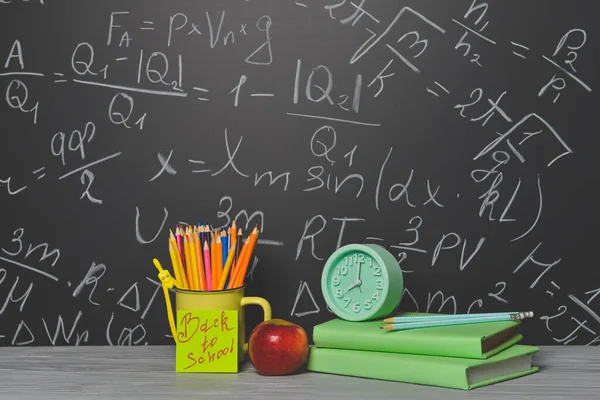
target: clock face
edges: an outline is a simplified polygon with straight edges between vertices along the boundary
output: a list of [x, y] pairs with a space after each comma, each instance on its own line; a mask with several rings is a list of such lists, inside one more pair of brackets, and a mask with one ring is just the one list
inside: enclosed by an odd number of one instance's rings
[[387, 294], [387, 273], [376, 259], [362, 251], [353, 251], [337, 258], [336, 262], [330, 265], [325, 278], [326, 291], [330, 298], [330, 307], [337, 315], [349, 320], [360, 320], [368, 318], [380, 309]]

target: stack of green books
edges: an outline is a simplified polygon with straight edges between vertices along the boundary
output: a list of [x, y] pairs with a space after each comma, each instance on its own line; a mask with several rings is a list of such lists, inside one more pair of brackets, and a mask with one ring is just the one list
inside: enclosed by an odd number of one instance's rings
[[[527, 375], [538, 371], [538, 367], [532, 365], [532, 357], [540, 348], [517, 344], [524, 337], [516, 331], [521, 321], [488, 322], [469, 325], [460, 325], [393, 331], [378, 329], [383, 325], [381, 321], [357, 322], [334, 319], [314, 327], [313, 334], [314, 345], [310, 350], [307, 370], [318, 372], [429, 385], [467, 390]], [[397, 316], [425, 315], [414, 313], [402, 313]]]

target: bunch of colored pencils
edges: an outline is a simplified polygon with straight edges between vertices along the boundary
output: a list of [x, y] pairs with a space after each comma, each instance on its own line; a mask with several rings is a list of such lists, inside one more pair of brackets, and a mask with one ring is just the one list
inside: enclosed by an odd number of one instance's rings
[[177, 287], [181, 289], [199, 291], [212, 291], [237, 288], [243, 286], [246, 272], [258, 238], [259, 231], [256, 226], [244, 241], [242, 229], [237, 229], [235, 221], [225, 229], [212, 229], [209, 225], [187, 226], [177, 226], [174, 234], [170, 230], [169, 245], [169, 250]]
[[387, 318], [382, 321], [390, 324], [381, 326], [380, 329], [393, 330], [402, 330], [433, 327], [472, 324], [501, 321], [520, 320], [533, 317], [533, 311], [527, 312], [510, 312], [488, 313], [453, 315], [410, 316]]

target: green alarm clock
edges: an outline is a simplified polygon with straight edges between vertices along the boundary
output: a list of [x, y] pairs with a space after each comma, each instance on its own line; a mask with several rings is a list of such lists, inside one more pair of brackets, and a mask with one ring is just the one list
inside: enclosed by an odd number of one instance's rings
[[370, 244], [349, 244], [338, 249], [329, 257], [322, 272], [321, 287], [326, 302], [332, 312], [341, 318], [350, 321], [365, 321], [385, 317], [394, 311], [400, 302], [403, 292], [403, 279], [401, 270], [398, 262], [394, 256], [382, 246]]

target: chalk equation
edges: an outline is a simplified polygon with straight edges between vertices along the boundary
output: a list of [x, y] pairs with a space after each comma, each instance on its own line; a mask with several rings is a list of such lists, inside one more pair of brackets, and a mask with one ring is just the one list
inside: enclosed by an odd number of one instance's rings
[[[399, 310], [450, 313], [534, 309], [537, 318], [526, 328], [548, 344], [600, 344], [600, 277], [583, 262], [595, 259], [595, 244], [587, 220], [598, 218], [594, 200], [587, 187], [598, 178], [593, 166], [595, 139], [586, 137], [597, 127], [595, 32], [587, 6], [558, 1], [572, 16], [567, 19], [550, 9], [533, 22], [513, 6], [496, 1], [467, 0], [440, 7], [436, 1], [395, 3], [361, 0], [262, 2], [146, 5], [142, 3], [62, 6], [48, 1], [0, 0], [0, 20], [7, 28], [0, 42], [0, 109], [3, 140], [0, 164], [0, 345], [143, 345], [172, 342], [152, 258], [157, 257], [167, 266], [169, 256], [163, 240], [173, 226], [199, 220], [216, 228], [235, 224], [246, 233], [257, 227], [262, 233], [247, 272], [248, 290], [270, 300], [275, 314], [309, 327], [332, 317], [320, 291], [320, 274], [327, 256], [348, 242], [381, 244], [397, 258], [406, 280]], [[40, 33], [44, 26], [39, 16], [62, 24], [77, 15], [73, 31]], [[540, 33], [509, 28], [517, 21], [539, 24]], [[225, 356], [233, 344], [228, 341], [206, 357]], [[189, 367], [203, 365], [204, 355], [188, 356]]]

